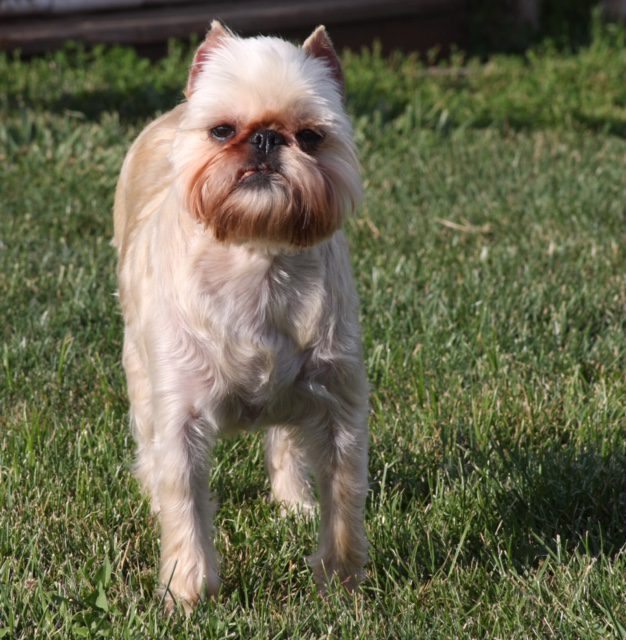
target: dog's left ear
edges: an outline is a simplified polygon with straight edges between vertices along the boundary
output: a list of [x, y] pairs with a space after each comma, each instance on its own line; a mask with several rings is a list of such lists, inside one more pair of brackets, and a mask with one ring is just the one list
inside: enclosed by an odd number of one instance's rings
[[185, 97], [189, 99], [195, 88], [196, 81], [204, 63], [208, 60], [213, 50], [222, 44], [227, 39], [233, 37], [233, 33], [217, 20], [213, 20], [204, 41], [197, 50], [190, 68], [187, 84], [185, 91]]
[[308, 54], [325, 62], [338, 86], [341, 95], [344, 96], [345, 92], [344, 87], [344, 77], [340, 62], [329, 36], [324, 26], [320, 24], [313, 32], [302, 45], [303, 50]]

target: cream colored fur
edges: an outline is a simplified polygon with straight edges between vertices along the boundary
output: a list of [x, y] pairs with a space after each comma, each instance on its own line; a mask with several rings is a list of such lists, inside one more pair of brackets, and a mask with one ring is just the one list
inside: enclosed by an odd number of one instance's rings
[[[191, 167], [216, 152], [206, 133], [222, 121], [245, 123], [289, 113], [323, 128], [326, 134], [318, 156], [310, 157], [292, 146], [279, 150], [287, 181], [318, 179], [317, 170], [325, 175], [341, 218], [350, 213], [360, 198], [360, 180], [349, 126], [341, 101], [341, 88], [324, 58], [327, 35], [318, 29], [303, 49], [274, 38], [239, 39], [215, 22], [188, 88], [188, 100], [146, 127], [132, 146], [124, 162], [116, 191], [114, 243], [119, 251], [119, 290], [125, 325], [123, 361], [128, 383], [133, 430], [137, 445], [135, 473], [159, 518], [161, 530], [161, 584], [169, 585], [168, 602], [179, 600], [189, 609], [205, 591], [214, 596], [218, 590], [218, 560], [213, 543], [213, 511], [208, 484], [211, 451], [218, 437], [242, 429], [269, 428], [266, 438], [266, 463], [274, 499], [293, 508], [312, 509], [308, 470], [313, 471], [321, 502], [320, 545], [311, 562], [320, 585], [335, 574], [350, 588], [359, 582], [368, 553], [363, 521], [367, 484], [367, 388], [362, 357], [357, 301], [345, 238], [340, 230], [301, 247], [267, 237], [218, 241], [209, 223], [197, 219], [186, 207]], [[239, 207], [266, 207], [271, 194], [246, 191], [237, 203]], [[217, 162], [210, 179], [232, 180], [232, 170]]]

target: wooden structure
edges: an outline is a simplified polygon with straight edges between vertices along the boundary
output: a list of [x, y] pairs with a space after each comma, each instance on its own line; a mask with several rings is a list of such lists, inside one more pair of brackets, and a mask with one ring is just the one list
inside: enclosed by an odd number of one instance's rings
[[305, 37], [317, 24], [326, 24], [337, 47], [360, 48], [378, 38], [386, 51], [396, 49], [425, 51], [435, 46], [446, 48], [453, 43], [462, 47], [467, 43], [468, 8], [469, 0], [235, 0], [231, 1], [165, 0], [0, 0], [0, 50], [18, 49], [25, 54], [34, 54], [57, 48], [68, 40], [91, 44], [130, 44], [144, 48], [157, 47], [171, 38], [186, 38], [193, 34], [203, 35], [211, 20], [217, 17], [241, 35], [275, 34], [294, 39]]

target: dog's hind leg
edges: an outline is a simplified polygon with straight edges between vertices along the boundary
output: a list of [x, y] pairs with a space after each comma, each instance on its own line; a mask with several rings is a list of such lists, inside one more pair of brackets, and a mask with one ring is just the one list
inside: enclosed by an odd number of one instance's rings
[[286, 427], [271, 427], [265, 437], [265, 462], [270, 482], [272, 498], [277, 502], [282, 504], [286, 509], [308, 513], [314, 510], [315, 505], [311, 493], [311, 489], [309, 481], [309, 468], [304, 450], [301, 444]]

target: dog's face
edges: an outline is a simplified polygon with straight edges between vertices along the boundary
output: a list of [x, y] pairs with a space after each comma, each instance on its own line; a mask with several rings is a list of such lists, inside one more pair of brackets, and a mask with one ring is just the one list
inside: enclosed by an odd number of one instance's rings
[[339, 228], [345, 216], [354, 209], [361, 197], [361, 181], [349, 123], [343, 107], [343, 81], [339, 62], [324, 29], [319, 27], [300, 49], [277, 38], [242, 39], [233, 35], [218, 23], [213, 23], [211, 30], [197, 52], [189, 76], [186, 93], [188, 102], [174, 145], [172, 158], [179, 175], [187, 210], [210, 229], [218, 240], [229, 242], [251, 242], [269, 245], [310, 246], [329, 236]]

